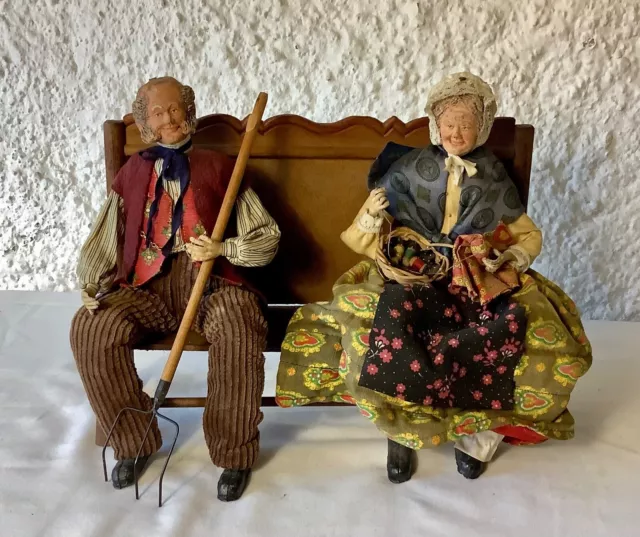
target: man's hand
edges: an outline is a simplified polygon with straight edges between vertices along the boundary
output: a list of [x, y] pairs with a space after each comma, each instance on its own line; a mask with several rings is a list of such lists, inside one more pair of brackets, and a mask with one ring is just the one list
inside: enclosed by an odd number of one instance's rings
[[191, 244], [186, 244], [185, 247], [188, 254], [193, 262], [201, 262], [211, 260], [221, 255], [222, 251], [222, 243], [211, 239], [205, 235], [202, 235], [197, 238], [191, 238], [190, 240]]
[[496, 259], [492, 259], [486, 258], [482, 260], [488, 272], [494, 273], [504, 265], [505, 263], [512, 262], [512, 263], [517, 261], [516, 255], [510, 250], [506, 250], [505, 252], [499, 254]]
[[99, 306], [99, 301], [95, 298], [98, 290], [96, 286], [88, 285], [81, 292], [81, 297], [83, 304], [87, 310], [91, 313], [95, 312]]
[[362, 207], [368, 212], [368, 214], [374, 217], [378, 217], [382, 211], [389, 206], [389, 202], [386, 196], [386, 192], [383, 187], [372, 190], [369, 196]]

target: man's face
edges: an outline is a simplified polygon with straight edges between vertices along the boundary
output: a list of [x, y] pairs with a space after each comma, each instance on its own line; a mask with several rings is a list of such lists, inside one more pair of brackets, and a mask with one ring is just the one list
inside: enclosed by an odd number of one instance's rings
[[176, 144], [183, 140], [188, 134], [188, 127], [186, 123], [186, 112], [182, 103], [181, 99], [179, 86], [172, 82], [168, 82], [151, 86], [147, 91], [147, 125], [153, 132], [158, 141], [164, 144]]

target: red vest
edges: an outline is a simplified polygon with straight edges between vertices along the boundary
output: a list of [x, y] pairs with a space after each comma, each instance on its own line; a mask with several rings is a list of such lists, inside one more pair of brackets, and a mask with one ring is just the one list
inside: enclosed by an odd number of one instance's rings
[[[117, 174], [112, 189], [122, 198], [125, 223], [124, 244], [118, 262], [117, 282], [123, 284], [141, 285], [157, 274], [162, 262], [162, 253], [158, 251], [158, 257], [148, 264], [149, 254], [146, 250], [146, 242], [143, 238], [147, 220], [146, 208], [149, 197], [153, 200], [156, 177], [153, 160], [146, 160], [137, 154], [129, 159]], [[189, 237], [197, 235], [198, 223], [203, 227], [206, 234], [210, 235], [214, 227], [233, 169], [232, 161], [223, 154], [210, 150], [194, 149], [189, 153], [190, 173], [190, 184], [185, 194], [184, 205], [185, 209], [181, 231], [184, 242], [189, 242]], [[162, 232], [169, 222], [172, 211], [172, 201], [165, 192], [155, 220], [152, 241], [161, 247], [166, 243], [167, 238]], [[213, 273], [234, 283], [247, 284], [241, 270], [230, 263], [223, 256], [215, 260]], [[225, 237], [235, 236], [235, 211], [230, 218]], [[136, 281], [131, 281], [134, 268], [137, 276]]]
[[[167, 192], [163, 190], [156, 215], [153, 221], [151, 239], [149, 247], [144, 236], [140, 242], [136, 262], [131, 280], [133, 286], [141, 286], [159, 273], [164, 261], [165, 257], [161, 250], [168, 241], [171, 233], [171, 222], [173, 210], [173, 201]], [[196, 211], [193, 190], [188, 185], [183, 197], [183, 206], [184, 210], [180, 233], [183, 241], [188, 244], [191, 237], [197, 237], [207, 232], [206, 231]], [[143, 231], [148, 229], [149, 211], [155, 196], [155, 189], [158, 177], [154, 167], [148, 190], [142, 226]]]

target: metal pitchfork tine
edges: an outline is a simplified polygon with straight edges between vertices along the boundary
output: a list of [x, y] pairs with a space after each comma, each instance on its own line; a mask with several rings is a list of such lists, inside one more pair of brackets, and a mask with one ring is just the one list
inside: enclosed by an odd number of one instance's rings
[[[179, 433], [179, 427], [178, 423], [158, 412], [165, 400], [180, 360], [187, 336], [195, 318], [199, 304], [213, 267], [214, 259], [202, 263], [176, 336], [156, 390], [153, 401], [153, 407], [149, 410], [143, 410], [127, 407], [120, 410], [108, 434], [102, 452], [102, 457], [105, 482], [108, 478], [106, 459], [106, 450], [115, 429], [123, 413], [128, 411], [144, 414], [149, 414], [151, 418], [135, 458], [137, 462], [155, 418], [161, 418], [175, 426], [176, 431], [169, 453], [162, 470], [159, 482], [159, 507], [162, 507], [162, 485], [164, 475], [175, 446]], [[256, 127], [260, 122], [266, 106], [268, 97], [266, 93], [261, 92], [258, 96], [252, 112], [247, 121], [245, 132], [232, 174], [211, 238], [215, 241], [222, 241], [227, 224], [233, 209], [250, 153], [253, 142], [257, 133]], [[136, 499], [139, 499], [138, 477], [136, 467], [134, 462], [134, 475]]]
[[136, 455], [134, 463], [134, 470], [135, 492], [136, 499], [139, 499], [139, 491], [137, 469], [136, 465], [154, 419], [160, 418], [172, 424], [175, 428], [175, 432], [169, 453], [163, 467], [159, 481], [159, 507], [162, 506], [162, 488], [163, 478], [170, 458], [174, 450], [179, 433], [179, 424], [166, 416], [158, 412], [158, 408], [162, 405], [167, 392], [165, 391], [164, 395], [159, 394], [161, 381], [155, 395], [152, 409], [147, 411], [128, 407], [123, 408], [118, 414], [115, 421], [108, 434], [102, 452], [102, 458], [105, 483], [109, 481], [106, 460], [106, 450], [109, 445], [109, 441], [122, 414], [127, 411], [143, 414], [150, 414], [151, 418], [147, 427], [141, 444]]

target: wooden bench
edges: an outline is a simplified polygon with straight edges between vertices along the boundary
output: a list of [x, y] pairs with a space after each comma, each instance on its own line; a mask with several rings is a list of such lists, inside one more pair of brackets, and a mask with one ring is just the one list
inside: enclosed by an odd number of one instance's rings
[[[367, 196], [366, 178], [369, 167], [386, 143], [391, 141], [417, 147], [429, 145], [429, 120], [425, 116], [405, 124], [394, 116], [383, 123], [371, 117], [350, 117], [334, 123], [321, 124], [293, 115], [274, 116], [261, 123], [245, 175], [282, 231], [279, 253], [270, 265], [245, 272], [266, 296], [269, 303], [267, 318], [269, 329], [267, 351], [279, 352], [287, 324], [299, 304], [331, 299], [331, 288], [337, 278], [362, 259], [340, 242], [340, 233], [348, 227]], [[514, 118], [497, 118], [487, 145], [504, 163], [516, 185], [526, 206], [529, 188], [534, 129], [528, 125], [516, 125]], [[120, 168], [130, 156], [145, 147], [130, 114], [121, 121], [106, 121], [104, 127], [107, 191]], [[195, 146], [215, 149], [235, 158], [239, 149], [246, 122], [227, 115], [210, 115], [200, 119], [193, 140]], [[172, 335], [159, 339], [144, 341], [135, 347], [140, 350], [170, 350], [174, 339]], [[204, 405], [204, 397], [167, 398], [165, 407], [192, 407]], [[209, 345], [202, 336], [192, 331], [184, 351], [206, 351]], [[101, 427], [96, 426], [96, 443], [103, 446], [104, 438]], [[263, 406], [276, 406], [275, 397], [263, 397]]]

